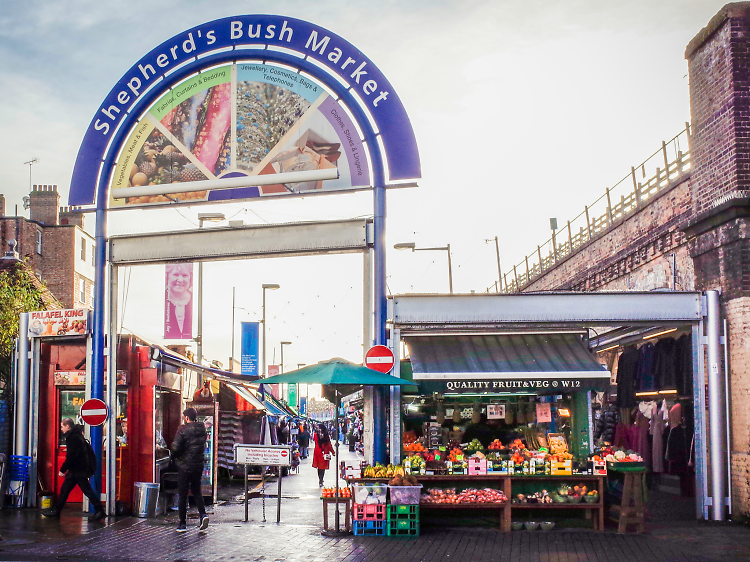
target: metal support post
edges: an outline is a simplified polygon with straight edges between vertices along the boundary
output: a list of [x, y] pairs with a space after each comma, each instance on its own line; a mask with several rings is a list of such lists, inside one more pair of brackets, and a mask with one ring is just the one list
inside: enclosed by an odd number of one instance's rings
[[110, 301], [108, 348], [109, 346], [107, 376], [107, 403], [109, 410], [109, 416], [106, 422], [107, 429], [106, 452], [106, 500], [105, 508], [108, 515], [116, 515], [116, 457], [117, 453], [116, 426], [118, 404], [117, 397], [117, 360], [118, 338], [117, 329], [118, 307], [118, 267], [110, 265], [109, 303]]
[[14, 451], [16, 455], [28, 456], [28, 438], [30, 389], [29, 358], [29, 342], [28, 333], [29, 317], [28, 313], [21, 313], [19, 320], [19, 330], [17, 360], [18, 362], [16, 380], [18, 385], [15, 389], [15, 428]]
[[278, 468], [278, 483], [277, 506], [277, 523], [281, 522], [280, 521], [281, 506], [282, 492], [282, 467], [280, 466], [276, 468]]
[[706, 291], [707, 313], [706, 332], [707, 341], [709, 404], [710, 455], [711, 471], [711, 520], [722, 521], [726, 519], [727, 478], [726, 455], [726, 389], [720, 367], [721, 358], [719, 350], [720, 340], [720, 314], [719, 295], [718, 291]]
[[248, 520], [248, 466], [245, 462], [244, 467], [244, 521], [247, 522]]
[[[95, 241], [95, 279], [93, 300], [94, 304], [92, 333], [91, 398], [103, 399], [104, 373], [105, 321], [107, 272], [106, 268], [107, 246], [107, 218], [106, 203], [100, 202], [96, 214]], [[96, 493], [101, 493], [102, 465], [102, 440], [103, 434], [101, 426], [91, 427], [90, 440], [97, 459], [97, 470], [93, 478], [92, 486]], [[99, 198], [104, 199], [108, 191], [106, 186], [109, 174], [102, 171], [99, 188]]]

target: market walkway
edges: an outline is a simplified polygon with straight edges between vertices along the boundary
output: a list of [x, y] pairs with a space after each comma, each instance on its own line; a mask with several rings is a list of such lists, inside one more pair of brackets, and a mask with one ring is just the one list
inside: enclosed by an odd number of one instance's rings
[[[547, 533], [522, 531], [504, 534], [491, 529], [462, 527], [451, 523], [446, 527], [423, 527], [421, 536], [413, 539], [369, 537], [326, 538], [320, 534], [322, 515], [316, 474], [310, 458], [303, 462], [299, 472], [283, 479], [281, 523], [276, 525], [276, 484], [269, 485], [266, 491], [274, 496], [266, 500], [266, 523], [263, 522], [262, 499], [251, 499], [248, 523], [243, 522], [244, 510], [239, 498], [222, 501], [210, 510], [211, 523], [207, 532], [198, 532], [195, 513], [189, 523], [190, 531], [184, 535], [176, 534], [177, 517], [175, 513], [153, 519], [119, 518], [106, 524], [90, 522], [72, 509], [65, 510], [62, 520], [43, 519], [37, 510], [0, 510], [0, 560], [71, 560], [268, 561], [297, 560], [362, 562], [380, 560], [407, 561], [493, 561], [498, 560], [560, 562], [606, 561], [611, 562], [650, 559], [662, 562], [701, 562], [750, 560], [750, 529], [739, 525], [703, 523], [651, 523], [648, 535], [617, 535], [611, 530], [601, 534], [588, 531], [556, 530]], [[355, 457], [342, 447], [342, 460]], [[328, 471], [325, 485], [333, 485], [333, 475]]]

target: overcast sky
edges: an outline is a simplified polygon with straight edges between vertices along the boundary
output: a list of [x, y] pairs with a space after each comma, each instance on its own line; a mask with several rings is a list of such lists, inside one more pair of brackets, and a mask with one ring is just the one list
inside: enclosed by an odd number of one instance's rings
[[[550, 1], [298, 1], [129, 1], [3, 0], [0, 19], [0, 191], [6, 196], [6, 214], [13, 215], [29, 190], [29, 159], [40, 159], [32, 168], [33, 184], [58, 184], [65, 205], [73, 164], [87, 125], [110, 90], [129, 68], [155, 46], [186, 29], [211, 20], [239, 14], [273, 13], [310, 21], [346, 38], [378, 66], [398, 93], [412, 121], [421, 155], [422, 175], [419, 188], [388, 191], [387, 243], [414, 242], [421, 246], [452, 246], [454, 291], [482, 292], [498, 278], [494, 236], [498, 236], [504, 271], [548, 239], [550, 216], [564, 224], [680, 131], [690, 119], [685, 46], [725, 3], [717, 0]], [[260, 320], [261, 283], [279, 283], [283, 289], [268, 293], [268, 357], [271, 364], [281, 341], [293, 342], [285, 351], [286, 370], [338, 355], [359, 362], [362, 354], [362, 256], [346, 255], [205, 264], [205, 356], [225, 362], [230, 354], [232, 287], [237, 286], [237, 322]], [[196, 227], [198, 211], [222, 211], [249, 224], [259, 224], [371, 216], [373, 203], [369, 192], [279, 201], [262, 201], [144, 213], [120, 213], [111, 220], [110, 234]], [[164, 266], [124, 271], [123, 328], [161, 343], [161, 301]], [[388, 287], [392, 293], [448, 291], [446, 252], [400, 252], [388, 250]]]

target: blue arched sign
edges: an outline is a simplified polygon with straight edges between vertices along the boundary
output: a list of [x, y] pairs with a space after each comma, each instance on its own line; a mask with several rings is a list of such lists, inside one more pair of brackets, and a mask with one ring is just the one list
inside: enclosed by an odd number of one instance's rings
[[306, 167], [338, 167], [341, 179], [324, 184], [280, 185], [216, 193], [197, 192], [188, 197], [136, 198], [119, 204], [141, 205], [174, 201], [193, 204], [221, 199], [239, 199], [374, 187], [378, 166], [384, 169], [383, 185], [420, 178], [420, 161], [412, 127], [397, 93], [374, 63], [346, 40], [315, 24], [287, 17], [267, 15], [249, 15], [221, 19], [194, 27], [159, 45], [134, 65], [113, 88], [92, 119], [77, 156], [68, 204], [103, 208], [117, 204], [107, 198], [109, 188], [274, 173]]
[[[199, 204], [205, 202], [373, 188], [374, 239], [374, 344], [386, 344], [385, 226], [387, 185], [420, 178], [420, 161], [413, 130], [400, 99], [379, 69], [349, 42], [323, 28], [301, 20], [273, 15], [248, 15], [215, 20], [186, 31], [161, 44], [130, 68], [108, 95], [92, 119], [77, 156], [70, 189], [69, 205], [96, 208], [96, 233], [91, 392], [93, 398], [103, 398], [105, 362], [104, 348], [107, 258], [107, 210], [117, 205], [133, 208], [163, 204]], [[336, 168], [337, 181], [278, 183], [253, 186], [252, 176]], [[374, 393], [373, 459], [385, 461], [385, 396], [379, 391]], [[145, 188], [156, 193], [113, 199], [114, 189]], [[102, 427], [92, 427], [91, 442], [101, 459]], [[211, 190], [225, 178], [236, 178], [239, 188]], [[201, 192], [193, 189], [202, 180], [211, 188]], [[100, 491], [101, 473], [94, 476], [94, 488]], [[192, 183], [191, 189], [180, 191], [179, 183]], [[173, 187], [162, 190], [159, 184], [178, 184]]]

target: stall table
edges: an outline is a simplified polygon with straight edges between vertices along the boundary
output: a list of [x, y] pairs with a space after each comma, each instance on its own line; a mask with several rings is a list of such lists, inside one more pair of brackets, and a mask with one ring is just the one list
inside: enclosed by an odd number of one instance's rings
[[[508, 502], [488, 504], [420, 504], [421, 509], [483, 509], [499, 511], [499, 529], [508, 533], [511, 529], [511, 510], [543, 510], [548, 509], [557, 510], [562, 509], [585, 510], [591, 513], [593, 529], [599, 532], [604, 530], [604, 476], [600, 475], [526, 476], [489, 473], [485, 475], [417, 475], [419, 482], [426, 488], [439, 483], [447, 487], [459, 484], [480, 488], [485, 487], [493, 487], [502, 491], [508, 499]], [[599, 495], [599, 502], [592, 504], [587, 503], [545, 504], [539, 503], [515, 504], [511, 503], [514, 484], [523, 482], [552, 482], [558, 484], [576, 482], [594, 482]], [[391, 478], [353, 478], [346, 481], [351, 484], [358, 483], [387, 483]]]

